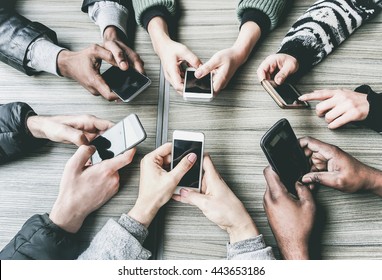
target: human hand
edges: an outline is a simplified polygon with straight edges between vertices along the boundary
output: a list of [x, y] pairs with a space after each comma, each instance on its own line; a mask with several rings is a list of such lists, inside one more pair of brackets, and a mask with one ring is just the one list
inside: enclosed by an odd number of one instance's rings
[[126, 45], [123, 39], [124, 34], [122, 35], [120, 30], [114, 26], [108, 26], [105, 30], [103, 34], [103, 47], [111, 52], [116, 63], [121, 70], [127, 70], [131, 64], [138, 72], [144, 74], [144, 64], [139, 55]]
[[233, 243], [258, 236], [259, 232], [255, 224], [242, 203], [235, 195], [220, 176], [220, 175], [215, 168], [209, 156], [205, 156], [203, 163], [204, 174], [202, 182], [202, 194], [190, 189], [184, 188], [180, 189], [180, 195], [174, 195], [173, 198], [177, 201], [193, 205], [199, 208], [208, 219], [217, 225], [228, 233], [230, 238], [230, 242]]
[[382, 194], [381, 188], [382, 184], [381, 176], [381, 172], [362, 163], [336, 146], [331, 145], [309, 137], [306, 137], [299, 139], [300, 145], [304, 150], [306, 156], [309, 157], [312, 163], [312, 172], [303, 176], [302, 181], [304, 183], [317, 183], [345, 192], [351, 193], [363, 190], [369, 190], [377, 194]]
[[321, 101], [316, 107], [316, 112], [319, 117], [325, 116], [325, 121], [329, 124], [327, 128], [336, 129], [352, 121], [360, 121], [365, 119], [368, 115], [370, 107], [366, 94], [360, 93], [345, 89], [340, 89], [336, 90], [318, 90], [311, 93], [302, 95], [298, 100], [307, 101], [317, 100]]
[[130, 211], [128, 215], [143, 225], [147, 228], [151, 223], [154, 218], [161, 207], [170, 200], [178, 184], [182, 178], [194, 164], [197, 158], [196, 154], [192, 153], [189, 154], [181, 160], [175, 168], [168, 172], [164, 168], [169, 167], [171, 162], [172, 143], [167, 143], [158, 148], [144, 157], [141, 162], [141, 171], [138, 197], [134, 206]]
[[96, 96], [101, 95], [109, 101], [118, 99], [118, 96], [113, 93], [100, 74], [100, 69], [102, 61], [103, 60], [117, 67], [112, 52], [96, 44], [78, 52], [73, 52], [68, 50], [64, 50], [59, 53], [57, 60], [57, 66], [60, 74], [64, 76], [75, 80], [91, 93]]
[[32, 116], [27, 119], [27, 126], [32, 135], [36, 138], [48, 139], [55, 142], [72, 143], [78, 146], [89, 144], [96, 136], [114, 125], [113, 123], [107, 120], [103, 120], [91, 115], [82, 115], [76, 116]]
[[184, 45], [172, 40], [169, 36], [167, 23], [160, 17], [155, 17], [149, 22], [148, 31], [151, 38], [154, 50], [160, 58], [166, 80], [170, 82], [170, 83], [178, 93], [182, 95], [184, 84], [184, 74], [180, 68], [180, 65], [185, 61], [189, 64], [187, 65], [196, 69], [201, 65], [200, 59]]
[[298, 61], [292, 56], [285, 54], [272, 54], [267, 57], [260, 65], [257, 71], [258, 79], [261, 81], [265, 79], [269, 80], [273, 79], [276, 83], [276, 84], [281, 85], [286, 79], [288, 77], [298, 71], [299, 67]]
[[312, 195], [308, 187], [296, 182], [296, 189], [299, 199], [299, 201], [290, 195], [278, 176], [269, 165], [264, 171], [264, 175], [267, 182], [267, 187], [264, 196], [264, 208], [270, 225], [276, 240], [281, 254], [284, 259], [309, 259], [309, 250], [308, 246], [310, 237], [314, 223], [315, 213], [315, 203]]
[[231, 47], [220, 51], [213, 55], [209, 61], [202, 65], [196, 70], [195, 75], [196, 78], [199, 79], [205, 76], [211, 72], [213, 73], [213, 84], [214, 94], [218, 93], [225, 88], [237, 70], [245, 61], [242, 60], [242, 56], [240, 52], [235, 48]]
[[91, 166], [87, 166], [88, 160], [95, 151], [94, 146], [81, 146], [66, 164], [61, 181], [59, 193], [49, 216], [56, 225], [65, 230], [72, 233], [76, 233], [82, 225], [85, 218], [91, 213], [103, 205], [113, 196], [117, 193], [119, 186], [119, 177], [118, 170], [131, 162], [135, 153], [135, 149], [130, 150], [109, 160], [105, 160], [98, 164]]

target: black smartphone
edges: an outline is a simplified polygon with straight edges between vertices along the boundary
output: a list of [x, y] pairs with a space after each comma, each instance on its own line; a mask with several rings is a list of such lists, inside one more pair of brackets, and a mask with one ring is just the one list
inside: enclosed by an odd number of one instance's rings
[[96, 147], [96, 151], [91, 158], [92, 164], [95, 164], [104, 160], [112, 158], [132, 148], [140, 143], [146, 139], [146, 133], [137, 115], [131, 114], [100, 135], [91, 142], [90, 145], [94, 145]]
[[193, 188], [197, 189], [200, 192], [201, 189], [202, 169], [204, 146], [204, 134], [200, 132], [194, 132], [175, 130], [173, 133], [173, 140], [172, 153], [171, 170], [186, 156], [190, 153], [194, 153], [197, 155], [197, 159], [192, 167], [183, 177], [179, 183], [174, 193], [179, 195], [179, 192], [182, 187]]
[[129, 102], [145, 89], [151, 84], [151, 80], [149, 78], [135, 70], [134, 68], [130, 67], [125, 71], [123, 71], [117, 67], [112, 66], [101, 75], [110, 88], [121, 100], [125, 102]]
[[305, 108], [310, 107], [309, 103], [298, 99], [301, 95], [301, 94], [293, 84], [285, 83], [278, 85], [272, 80], [262, 80], [261, 83], [263, 87], [274, 100], [280, 108], [286, 109], [290, 109]]
[[301, 180], [302, 176], [306, 174], [310, 171], [310, 163], [299, 144], [296, 136], [289, 122], [285, 119], [281, 119], [268, 130], [261, 139], [260, 145], [268, 160], [272, 168], [279, 176], [282, 182], [290, 193], [297, 197], [295, 186], [296, 182]]

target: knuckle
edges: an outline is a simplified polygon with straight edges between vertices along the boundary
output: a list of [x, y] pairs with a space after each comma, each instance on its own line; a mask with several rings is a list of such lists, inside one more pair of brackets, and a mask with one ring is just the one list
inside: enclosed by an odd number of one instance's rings
[[89, 48], [89, 49], [92, 53], [96, 53], [98, 51], [99, 45], [97, 44], [92, 44]]

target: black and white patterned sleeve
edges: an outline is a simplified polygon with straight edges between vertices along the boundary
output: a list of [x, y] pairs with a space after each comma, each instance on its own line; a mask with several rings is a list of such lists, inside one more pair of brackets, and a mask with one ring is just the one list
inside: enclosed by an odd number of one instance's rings
[[305, 72], [323, 60], [328, 55], [332, 52], [358, 28], [365, 22], [379, 13], [382, 8], [382, 0], [319, 0], [312, 5], [293, 25], [286, 35], [281, 44], [281, 47], [278, 53], [284, 53], [294, 56], [298, 61], [300, 65], [300, 71]]

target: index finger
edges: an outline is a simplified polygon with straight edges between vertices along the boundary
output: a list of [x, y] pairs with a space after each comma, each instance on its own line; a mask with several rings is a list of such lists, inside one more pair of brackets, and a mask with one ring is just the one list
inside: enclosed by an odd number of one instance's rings
[[111, 159], [105, 160], [98, 164], [112, 170], [114, 172], [115, 172], [127, 165], [132, 161], [136, 151], [136, 148], [133, 148]]
[[303, 137], [298, 140], [301, 147], [301, 148], [305, 149], [307, 148], [313, 152], [314, 153], [319, 153], [323, 156], [328, 160], [328, 159], [332, 158], [332, 148], [333, 146], [311, 137]]
[[303, 101], [308, 101], [317, 100], [321, 101], [325, 100], [334, 96], [334, 92], [330, 90], [317, 90], [310, 93], [309, 93], [302, 95], [299, 99]]
[[172, 153], [172, 143], [169, 142], [159, 147], [155, 150], [148, 154], [147, 156], [151, 157], [152, 156], [159, 156], [163, 158], [165, 158]]

